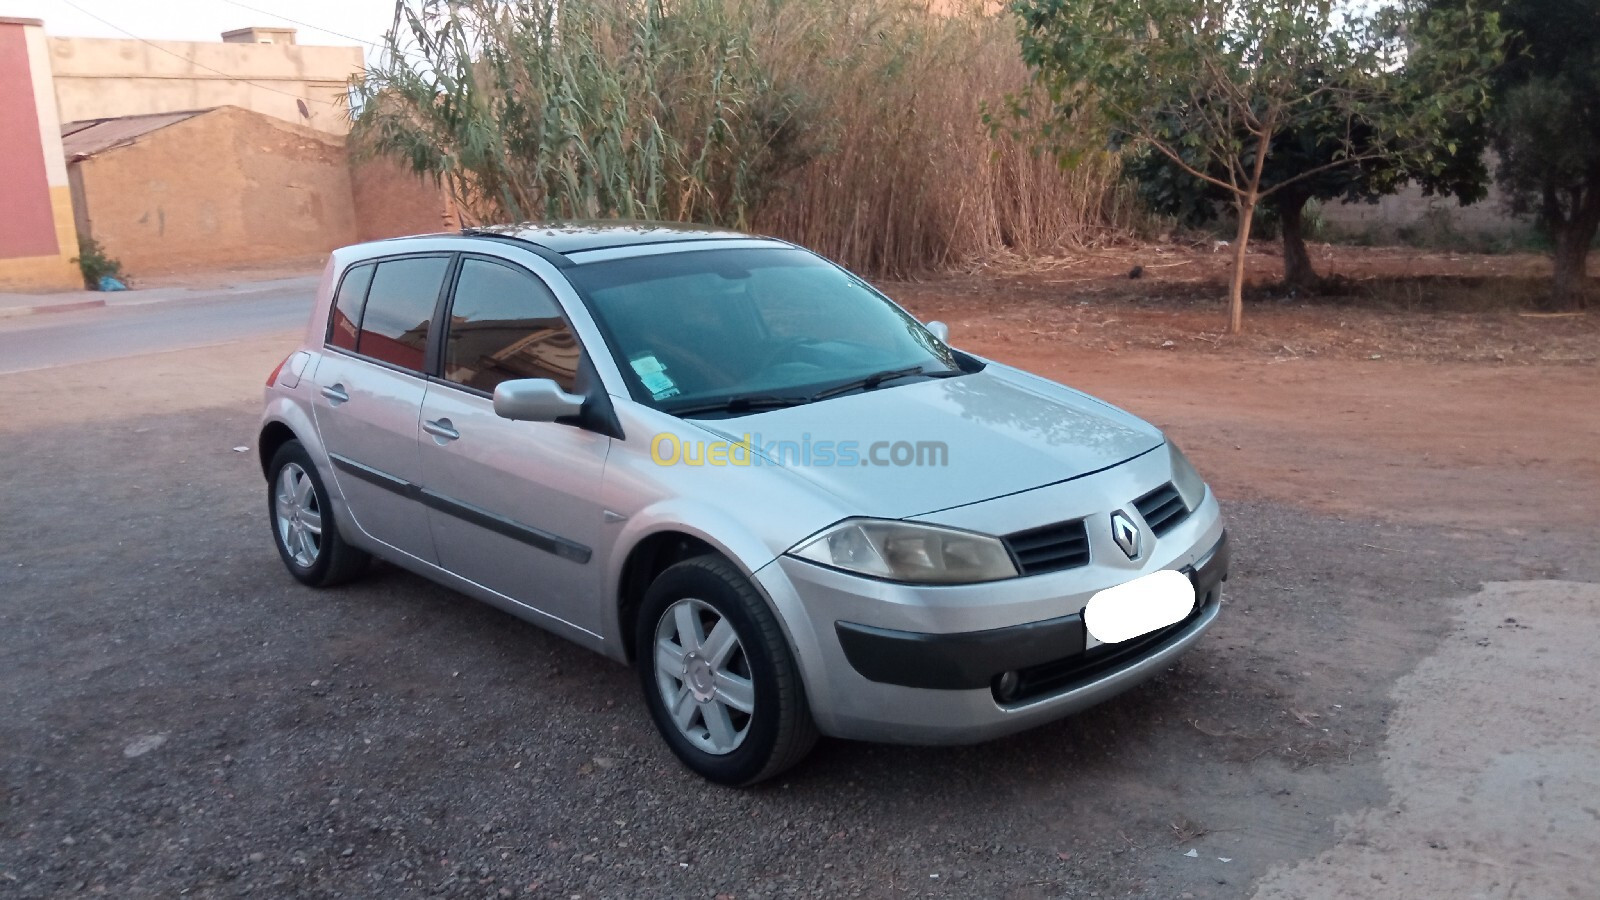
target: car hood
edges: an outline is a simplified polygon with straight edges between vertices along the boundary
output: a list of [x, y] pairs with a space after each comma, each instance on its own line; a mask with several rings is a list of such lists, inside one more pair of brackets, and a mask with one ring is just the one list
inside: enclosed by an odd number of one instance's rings
[[1004, 366], [989, 364], [983, 371], [959, 377], [895, 385], [806, 405], [722, 420], [695, 420], [697, 425], [735, 444], [748, 437], [756, 465], [780, 465], [835, 495], [863, 515], [902, 518], [925, 514], [1068, 480], [1117, 465], [1163, 444], [1160, 430], [1116, 408], [1074, 390]]

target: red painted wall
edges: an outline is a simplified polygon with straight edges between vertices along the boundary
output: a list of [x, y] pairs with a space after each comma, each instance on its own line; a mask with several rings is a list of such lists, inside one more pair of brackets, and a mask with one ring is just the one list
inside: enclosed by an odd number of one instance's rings
[[59, 252], [30, 67], [23, 26], [0, 23], [0, 258], [52, 256]]

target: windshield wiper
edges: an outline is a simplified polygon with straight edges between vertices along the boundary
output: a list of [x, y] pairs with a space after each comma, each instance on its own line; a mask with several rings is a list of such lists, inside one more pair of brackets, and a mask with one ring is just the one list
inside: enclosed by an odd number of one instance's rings
[[960, 369], [926, 372], [920, 365], [899, 369], [885, 370], [829, 388], [809, 396], [783, 396], [779, 395], [739, 396], [665, 411], [679, 417], [685, 417], [713, 413], [736, 414], [804, 405], [854, 391], [873, 389], [888, 381], [919, 375], [930, 378], [945, 378], [968, 374]]
[[667, 411], [673, 415], [681, 417], [720, 412], [736, 414], [761, 410], [784, 408], [800, 405], [812, 402], [812, 398], [797, 396], [756, 396], [754, 397], [735, 397]]
[[858, 390], [869, 390], [877, 388], [885, 382], [915, 375], [920, 375], [932, 378], [955, 377], [966, 373], [959, 369], [945, 371], [925, 372], [920, 364], [900, 369], [885, 370], [839, 385], [826, 389], [811, 396], [808, 402], [815, 402]]

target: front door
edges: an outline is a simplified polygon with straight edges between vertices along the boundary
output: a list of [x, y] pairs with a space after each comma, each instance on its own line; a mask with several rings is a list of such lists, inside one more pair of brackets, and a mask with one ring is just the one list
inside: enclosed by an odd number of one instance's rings
[[502, 380], [549, 377], [569, 392], [576, 391], [582, 350], [551, 292], [532, 273], [504, 263], [469, 257], [462, 260], [443, 342], [440, 378], [429, 387], [423, 402], [420, 440], [424, 493], [440, 566], [536, 611], [587, 632], [598, 634], [601, 616], [597, 598], [604, 582], [596, 557], [602, 522], [599, 490], [611, 438], [565, 424], [516, 422], [500, 418], [493, 411], [492, 392]]
[[439, 255], [390, 259], [352, 268], [345, 276], [335, 301], [327, 348], [315, 371], [314, 417], [333, 466], [333, 477], [358, 528], [369, 536], [407, 554], [429, 562], [436, 559], [426, 513], [417, 498], [421, 472], [418, 435], [427, 382], [423, 375], [430, 328], [451, 258]]

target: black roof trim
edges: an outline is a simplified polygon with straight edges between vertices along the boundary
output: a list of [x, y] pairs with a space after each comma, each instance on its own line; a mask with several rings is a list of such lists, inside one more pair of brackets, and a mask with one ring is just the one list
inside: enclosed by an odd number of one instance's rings
[[658, 238], [637, 239], [573, 248], [564, 252], [555, 250], [530, 238], [496, 229], [470, 227], [461, 229], [460, 236], [492, 240], [520, 247], [529, 250], [559, 268], [570, 268], [578, 265], [572, 255], [635, 247], [742, 240], [768, 241], [789, 246], [793, 245], [777, 239], [732, 233], [700, 233], [664, 234]]
[[469, 228], [464, 228], [460, 236], [493, 240], [527, 249], [558, 268], [570, 268], [577, 265], [567, 257], [549, 248], [528, 239], [500, 232], [492, 232]]
[[691, 236], [666, 237], [656, 240], [635, 240], [622, 243], [600, 245], [571, 250], [570, 254], [583, 254], [630, 247], [656, 246], [670, 244], [740, 240], [748, 240], [761, 241], [769, 239], [763, 237], [729, 234], [725, 235]]

